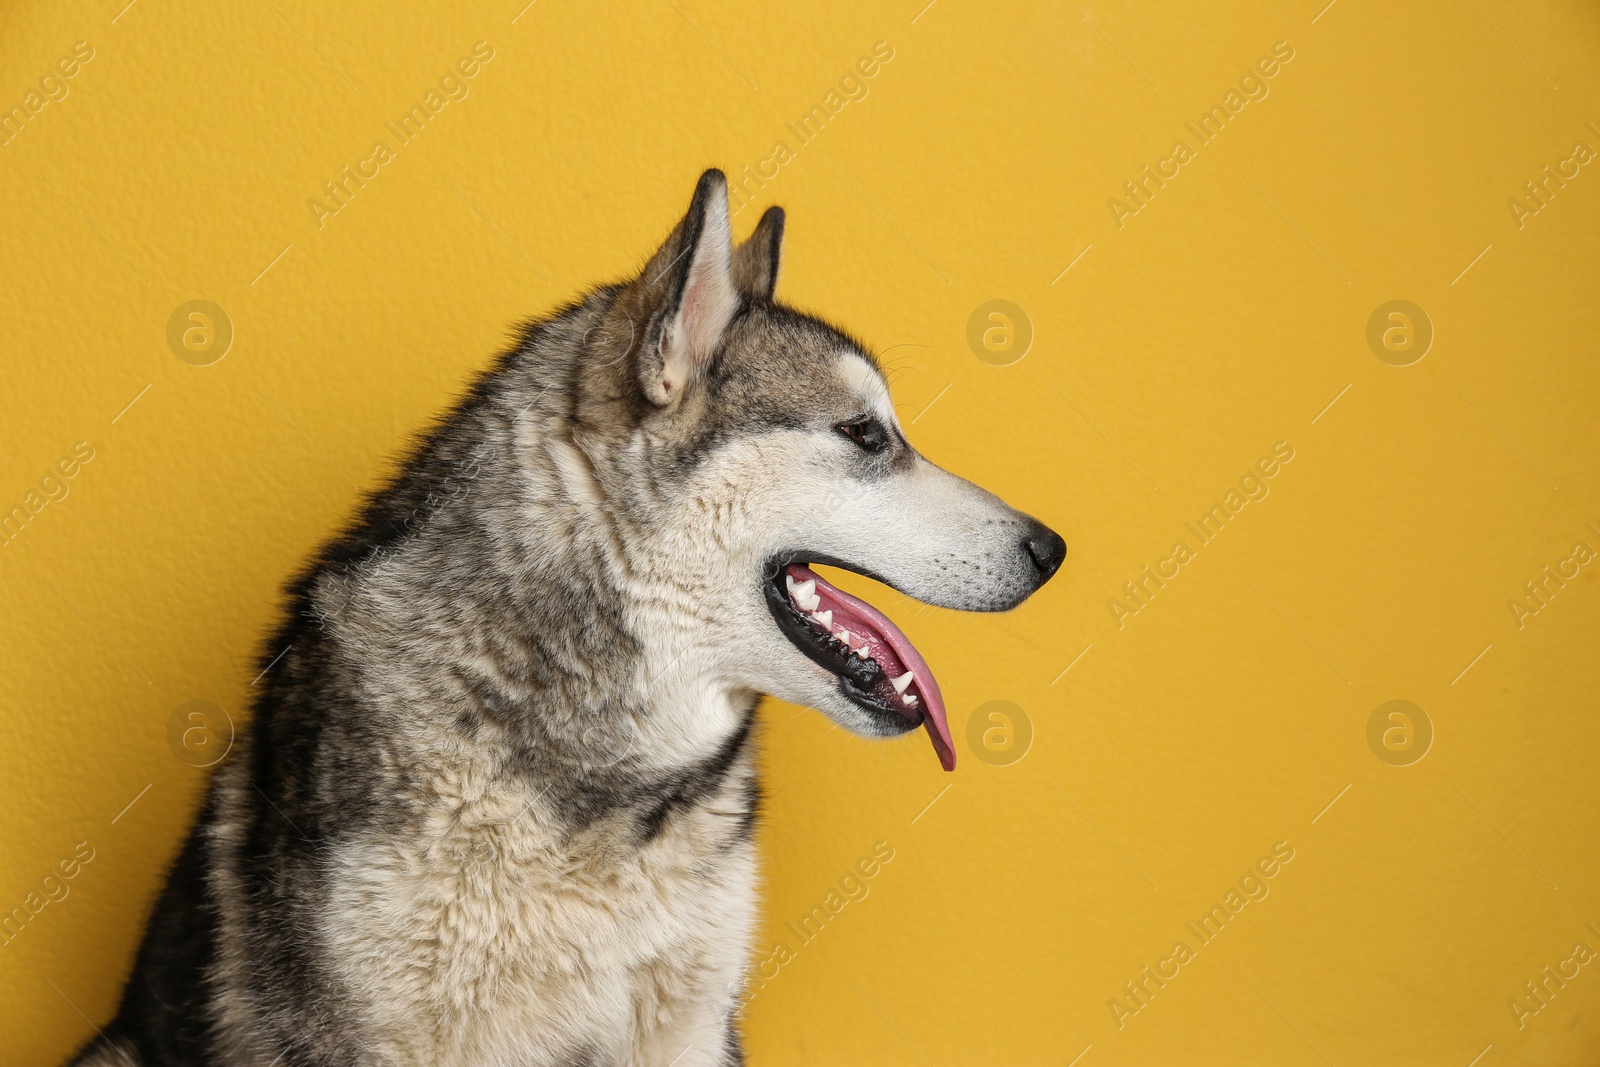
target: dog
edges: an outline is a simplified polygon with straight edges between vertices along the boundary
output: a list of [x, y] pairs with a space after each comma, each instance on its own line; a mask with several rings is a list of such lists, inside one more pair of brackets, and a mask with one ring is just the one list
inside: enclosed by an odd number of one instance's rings
[[153, 912], [116, 1017], [73, 1061], [83, 1067], [262, 1067], [723, 1065], [744, 1063], [737, 1013], [756, 920], [758, 864], [751, 836], [760, 801], [752, 721], [762, 694], [815, 708], [857, 735], [888, 738], [924, 727], [945, 770], [957, 759], [936, 677], [909, 641], [881, 612], [811, 570], [816, 563], [846, 568], [929, 604], [983, 613], [1014, 608], [1056, 574], [1067, 548], [1050, 528], [921, 457], [906, 440], [875, 357], [845, 333], [774, 300], [785, 214], [773, 207], [735, 248], [722, 172], [702, 175], [687, 213], [635, 279], [598, 288], [523, 333], [420, 442], [395, 476], [289, 585], [286, 621], [266, 647], [251, 723], [217, 774]]

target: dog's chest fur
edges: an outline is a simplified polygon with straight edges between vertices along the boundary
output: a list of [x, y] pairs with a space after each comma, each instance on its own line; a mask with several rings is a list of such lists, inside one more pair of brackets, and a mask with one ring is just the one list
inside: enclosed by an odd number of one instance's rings
[[493, 764], [456, 759], [420, 769], [433, 796], [412, 829], [397, 833], [367, 832], [341, 845], [330, 858], [329, 894], [318, 931], [343, 985], [356, 993], [358, 1026], [383, 1038], [376, 1060], [467, 1067], [490, 1064], [725, 1062], [729, 1008], [735, 1003], [754, 918], [755, 865], [746, 825], [754, 771], [746, 750], [709, 795], [674, 812], [652, 839], [640, 845], [633, 813], [609, 816], [575, 834], [550, 817], [551, 809], [532, 782], [483, 770]]

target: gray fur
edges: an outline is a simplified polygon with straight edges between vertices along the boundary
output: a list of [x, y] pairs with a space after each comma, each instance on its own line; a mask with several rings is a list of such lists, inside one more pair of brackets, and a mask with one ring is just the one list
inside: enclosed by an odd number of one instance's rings
[[[784, 219], [771, 211], [745, 246], [727, 248], [725, 184], [714, 170], [703, 177], [688, 215], [635, 280], [598, 289], [523, 335], [289, 588], [289, 618], [262, 654], [267, 670], [249, 729], [222, 768], [153, 916], [118, 1016], [76, 1062], [311, 1067], [386, 1065], [724, 1064], [741, 1062], [736, 1013], [755, 915], [753, 712], [762, 692], [812, 704], [863, 735], [902, 733], [839, 696], [837, 681], [791, 646], [768, 617], [760, 594], [779, 551], [847, 558], [923, 600], [982, 611], [1010, 608], [1045, 581], [1019, 546], [1043, 527], [917, 456], [892, 422], [881, 377], [860, 346], [829, 326], [772, 302]], [[893, 447], [864, 456], [833, 429], [866, 409], [891, 421]], [[873, 516], [903, 513], [908, 527], [925, 497], [939, 528], [898, 531]], [[857, 514], [880, 529], [855, 544], [847, 517]]]

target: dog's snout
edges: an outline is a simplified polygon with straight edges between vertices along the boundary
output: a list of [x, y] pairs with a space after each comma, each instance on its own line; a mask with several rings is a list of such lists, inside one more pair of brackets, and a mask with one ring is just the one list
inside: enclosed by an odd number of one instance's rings
[[1063, 539], [1053, 531], [1041, 525], [1026, 538], [1024, 545], [1026, 551], [1040, 573], [1040, 585], [1046, 582], [1057, 572], [1065, 558], [1067, 547]]

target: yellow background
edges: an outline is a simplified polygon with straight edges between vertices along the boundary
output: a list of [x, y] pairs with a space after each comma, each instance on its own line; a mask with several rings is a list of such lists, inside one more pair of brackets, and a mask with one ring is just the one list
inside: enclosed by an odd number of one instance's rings
[[[942, 673], [962, 763], [945, 777], [922, 736], [874, 746], [782, 704], [762, 714], [770, 804], [760, 839], [769, 885], [757, 961], [784, 939], [794, 956], [752, 999], [746, 1027], [755, 1063], [1584, 1064], [1600, 1060], [1600, 966], [1587, 966], [1519, 1031], [1507, 1001], [1600, 923], [1595, 669], [1600, 597], [1592, 564], [1519, 629], [1506, 602], [1580, 540], [1600, 550], [1596, 433], [1600, 174], [1591, 163], [1520, 229], [1506, 202], [1581, 140], [1600, 150], [1594, 6], [1471, 2], [1158, 5], [807, 4], [757, 11], [709, 1], [376, 4], [10, 3], [0, 15], [0, 104], [14, 104], [80, 39], [96, 55], [0, 155], [2, 506], [17, 504], [79, 439], [97, 455], [1, 554], [0, 912], [18, 906], [81, 840], [96, 857], [0, 954], [0, 1049], [18, 1067], [55, 1064], [112, 1011], [141, 923], [204, 783], [166, 741], [173, 709], [203, 698], [241, 717], [281, 582], [384, 476], [387, 460], [503, 346], [511, 325], [636, 268], [683, 210], [704, 166], [739, 177], [783, 140], [794, 155], [735, 220], [743, 234], [768, 202], [790, 211], [781, 297], [829, 316], [884, 351], [904, 420], [924, 452], [1057, 526], [1072, 546], [1063, 575], [1014, 615], [961, 616], [880, 597]], [[1120, 629], [1107, 604], [1279, 440], [1296, 450], [1270, 488]], [[481, 39], [496, 58], [323, 229], [305, 205]], [[1280, 840], [1296, 855], [1211, 945], [1120, 1029], [1107, 1005]], [[193, 298], [223, 306], [237, 337], [215, 366], [181, 363], [164, 339], [169, 314]], [[1394, 298], [1421, 305], [1437, 333], [1424, 360], [1395, 368], [1367, 348], [1368, 315]], [[1388, 766], [1367, 747], [1367, 718], [1392, 698], [1419, 704], [1437, 734], [1420, 763]], [[1024, 308], [1036, 337], [1021, 362], [996, 368], [968, 349], [967, 318], [992, 298]], [[1200, 148], [1185, 130], [1280, 40], [1296, 54], [1216, 140]], [[1032, 750], [1008, 766], [981, 761], [965, 738], [974, 708], [1011, 700], [1032, 723]], [[895, 856], [809, 945], [786, 930], [881, 840]], [[895, 55], [808, 145], [786, 130], [881, 40]], [[1197, 157], [1119, 229], [1106, 202], [1182, 137]]]

